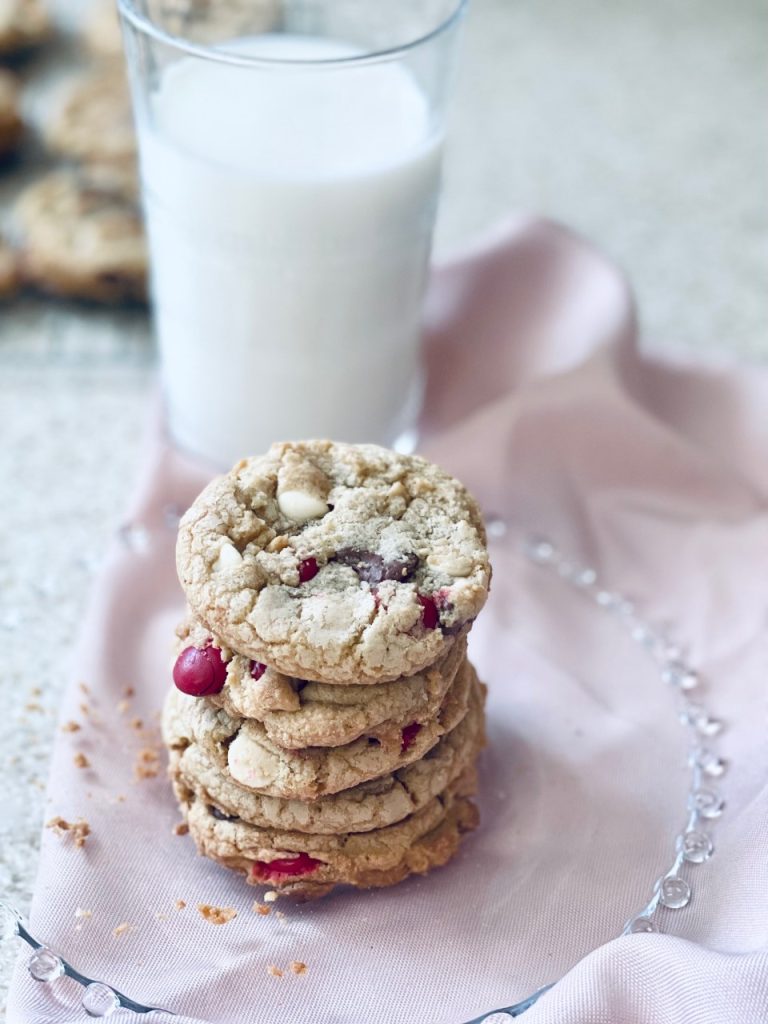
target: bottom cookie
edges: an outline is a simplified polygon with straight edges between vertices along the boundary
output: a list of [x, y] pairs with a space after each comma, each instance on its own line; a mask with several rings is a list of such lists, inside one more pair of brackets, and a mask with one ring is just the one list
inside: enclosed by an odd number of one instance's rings
[[476, 789], [476, 771], [473, 765], [446, 790], [419, 811], [397, 824], [365, 833], [345, 833], [329, 836], [260, 828], [238, 821], [223, 820], [190, 791], [177, 791], [185, 817], [199, 853], [245, 875], [248, 884], [266, 885], [301, 902], [322, 897], [338, 885], [349, 885], [358, 888], [375, 888], [393, 885], [413, 874], [424, 874], [447, 863], [456, 853], [463, 835], [478, 826], [479, 814], [469, 798]]

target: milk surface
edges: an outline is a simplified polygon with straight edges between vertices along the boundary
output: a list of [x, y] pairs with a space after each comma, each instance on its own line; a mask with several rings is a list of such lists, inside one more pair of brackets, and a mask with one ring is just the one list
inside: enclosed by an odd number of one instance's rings
[[[186, 57], [164, 70], [148, 118], [140, 118], [141, 164], [152, 259], [156, 312], [170, 427], [178, 443], [224, 466], [277, 440], [315, 436], [390, 444], [406, 424], [419, 390], [418, 346], [421, 305], [439, 182], [441, 140], [432, 127], [427, 99], [408, 71], [394, 64], [321, 69], [236, 67]], [[321, 59], [354, 55], [354, 48], [320, 39], [275, 35], [237, 41], [227, 48], [260, 56]]]

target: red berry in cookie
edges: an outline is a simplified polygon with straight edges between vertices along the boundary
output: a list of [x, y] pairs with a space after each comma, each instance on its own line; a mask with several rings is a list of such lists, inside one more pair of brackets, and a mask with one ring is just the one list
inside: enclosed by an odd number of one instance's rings
[[422, 730], [422, 725], [416, 722], [414, 722], [405, 727], [402, 732], [401, 752], [406, 752], [410, 747], [418, 734]]
[[202, 648], [191, 646], [184, 649], [178, 657], [173, 669], [173, 682], [180, 691], [191, 696], [199, 697], [219, 693], [223, 688], [226, 678], [226, 665], [218, 648], [209, 644]]
[[303, 852], [293, 857], [276, 859], [268, 862], [264, 861], [256, 861], [252, 867], [252, 874], [254, 878], [264, 881], [289, 877], [303, 876], [312, 873], [324, 863]]
[[266, 664], [255, 661], [251, 661], [250, 675], [255, 680], [259, 680], [264, 674], [267, 668]]
[[319, 570], [317, 560], [313, 557], [309, 557], [300, 562], [298, 571], [300, 583], [308, 582], [316, 576]]
[[421, 618], [423, 626], [427, 629], [433, 629], [437, 627], [439, 623], [439, 615], [436, 603], [432, 598], [419, 594], [418, 600], [422, 607], [422, 611]]

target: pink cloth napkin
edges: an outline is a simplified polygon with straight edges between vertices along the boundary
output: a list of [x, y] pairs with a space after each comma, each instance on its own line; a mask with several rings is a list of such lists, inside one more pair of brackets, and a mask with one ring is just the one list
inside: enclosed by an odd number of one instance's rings
[[[619, 273], [584, 243], [556, 226], [524, 219], [507, 225], [476, 250], [435, 272], [428, 304], [428, 387], [423, 450], [466, 481], [495, 522], [493, 594], [471, 637], [471, 653], [489, 687], [489, 744], [481, 762], [481, 826], [449, 867], [383, 892], [343, 892], [315, 905], [285, 908], [285, 918], [256, 916], [250, 906], [260, 891], [194, 854], [190, 839], [171, 834], [178, 815], [165, 776], [135, 782], [132, 767], [144, 742], [128, 722], [135, 715], [152, 724], [169, 683], [170, 635], [183, 606], [173, 567], [172, 509], [185, 507], [204, 481], [205, 473], [157, 440], [132, 515], [131, 547], [117, 540], [92, 601], [62, 719], [82, 722], [81, 732], [60, 734], [53, 752], [49, 814], [88, 819], [93, 832], [83, 850], [46, 830], [31, 923], [33, 932], [89, 975], [105, 979], [133, 998], [175, 1010], [181, 1024], [458, 1024], [562, 978], [524, 1017], [529, 1024], [737, 1024], [768, 1020], [768, 758], [766, 699], [768, 588], [768, 379], [763, 371], [697, 370], [647, 359], [638, 354], [632, 300]], [[689, 871], [694, 894], [690, 906], [658, 916], [664, 934], [617, 936], [668, 865], [685, 816], [686, 744], [670, 695], [639, 648], [603, 611], [523, 557], [520, 541], [531, 533], [546, 534], [573, 557], [596, 567], [607, 586], [629, 593], [650, 621], [666, 624], [703, 676], [711, 708], [728, 724], [720, 745], [731, 765], [721, 782], [727, 808], [713, 829], [716, 847], [712, 860]], [[11, 1024], [85, 1021], [80, 987], [65, 978], [47, 987], [30, 980], [21, 957], [8, 1006]], [[197, 913], [199, 902], [237, 908], [238, 918], [218, 928]], [[305, 961], [307, 974], [276, 979], [266, 969]], [[90, 687], [88, 717], [81, 712], [80, 679]], [[76, 750], [86, 753], [91, 769], [73, 767]], [[122, 714], [118, 707], [129, 685], [136, 691]], [[121, 1010], [110, 1019], [127, 1023], [134, 1015]]]

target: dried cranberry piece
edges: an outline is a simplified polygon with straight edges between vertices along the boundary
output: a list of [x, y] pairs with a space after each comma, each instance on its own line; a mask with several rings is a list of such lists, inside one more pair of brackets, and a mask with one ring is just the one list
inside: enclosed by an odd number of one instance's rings
[[421, 617], [423, 626], [427, 629], [433, 629], [437, 627], [439, 623], [439, 614], [437, 606], [433, 599], [424, 595], [418, 594], [417, 597], [422, 609]]
[[403, 728], [402, 733], [401, 752], [406, 752], [410, 747], [418, 734], [422, 730], [422, 725], [416, 722], [414, 722]]
[[254, 661], [251, 661], [250, 675], [255, 680], [259, 680], [264, 674], [267, 668], [266, 664]]
[[418, 556], [413, 553], [406, 554], [401, 558], [385, 561], [383, 557], [377, 553], [353, 548], [345, 548], [336, 552], [335, 560], [354, 569], [361, 581], [374, 585], [386, 580], [405, 582], [411, 577], [418, 567], [419, 561]]
[[254, 878], [265, 881], [281, 877], [307, 875], [317, 870], [324, 863], [303, 852], [293, 857], [276, 859], [268, 862], [264, 861], [255, 861], [252, 867], [252, 874]]
[[222, 690], [226, 680], [227, 670], [219, 649], [209, 643], [203, 649], [191, 646], [183, 650], [177, 659], [173, 669], [173, 682], [180, 691], [192, 696], [198, 697], [216, 694]]
[[314, 557], [309, 557], [300, 562], [298, 570], [300, 583], [304, 583], [309, 581], [315, 577], [319, 571], [319, 567], [317, 561]]

